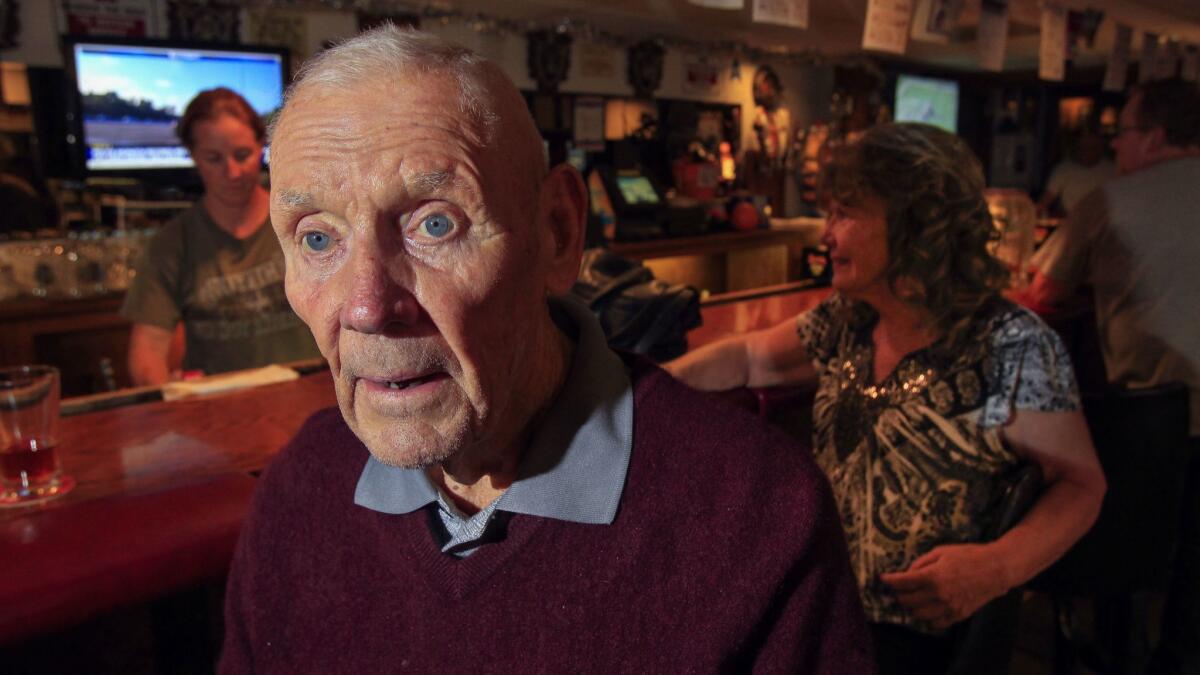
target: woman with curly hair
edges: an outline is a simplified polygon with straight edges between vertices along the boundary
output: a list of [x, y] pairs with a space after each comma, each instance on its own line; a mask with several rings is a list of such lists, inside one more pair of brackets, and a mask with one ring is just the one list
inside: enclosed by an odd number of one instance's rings
[[[987, 250], [994, 229], [983, 194], [984, 180], [980, 164], [961, 140], [932, 126], [889, 123], [872, 129], [858, 142], [842, 147], [823, 171], [821, 186], [829, 217], [822, 237], [832, 256], [834, 293], [816, 308], [778, 326], [715, 343], [668, 364], [668, 370], [694, 387], [711, 390], [818, 382], [814, 411], [814, 453], [833, 486], [882, 672], [940, 672], [948, 666], [952, 646], [945, 630], [1048, 566], [1086, 532], [1098, 514], [1105, 483], [1082, 414], [1070, 361], [1060, 339], [1034, 315], [1001, 297], [1009, 273]], [[1035, 504], [1017, 524], [994, 541], [983, 541], [1008, 475], [1023, 461], [1040, 465], [1044, 486]]]

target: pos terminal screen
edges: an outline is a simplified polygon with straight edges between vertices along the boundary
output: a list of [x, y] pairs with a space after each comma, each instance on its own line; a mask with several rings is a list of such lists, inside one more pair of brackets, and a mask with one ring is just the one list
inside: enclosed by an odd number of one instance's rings
[[629, 206], [656, 205], [660, 204], [660, 199], [655, 189], [647, 177], [643, 176], [616, 176], [616, 182], [623, 201]]

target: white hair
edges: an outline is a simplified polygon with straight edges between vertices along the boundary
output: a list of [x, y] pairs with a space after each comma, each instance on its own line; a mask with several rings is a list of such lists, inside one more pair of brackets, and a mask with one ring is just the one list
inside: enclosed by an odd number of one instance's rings
[[460, 111], [490, 130], [497, 120], [492, 82], [497, 74], [506, 79], [494, 64], [467, 48], [434, 35], [409, 28], [400, 28], [388, 23], [341, 42], [303, 63], [285, 97], [285, 105], [300, 92], [312, 88], [345, 88], [368, 81], [378, 81], [409, 70], [420, 73], [445, 72], [455, 77], [458, 86]]
[[[504, 99], [517, 110], [527, 111], [521, 93], [498, 66], [472, 50], [435, 35], [410, 28], [398, 28], [389, 22], [339, 43], [305, 62], [285, 95], [284, 108], [302, 91], [317, 88], [344, 89], [367, 82], [381, 82], [405, 72], [430, 73], [445, 73], [455, 78], [459, 94], [459, 112], [476, 123], [487, 143], [502, 120], [496, 110], [505, 110]], [[546, 170], [541, 145], [541, 137], [530, 115], [526, 113], [523, 119], [509, 119], [510, 130], [522, 136], [541, 161], [535, 172], [535, 187]], [[273, 118], [269, 132], [271, 137], [282, 114]]]

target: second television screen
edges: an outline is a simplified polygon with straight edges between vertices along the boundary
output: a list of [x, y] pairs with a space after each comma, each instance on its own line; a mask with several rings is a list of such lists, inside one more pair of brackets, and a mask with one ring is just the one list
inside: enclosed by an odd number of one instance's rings
[[900, 75], [897, 80], [895, 103], [895, 121], [920, 122], [936, 126], [952, 133], [957, 133], [957, 125], [959, 90], [958, 85], [955, 81], [905, 75]]

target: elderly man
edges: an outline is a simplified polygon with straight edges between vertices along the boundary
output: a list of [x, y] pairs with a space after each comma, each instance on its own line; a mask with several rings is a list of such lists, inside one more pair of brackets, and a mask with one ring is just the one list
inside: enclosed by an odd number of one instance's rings
[[1192, 451], [1185, 487], [1179, 547], [1164, 623], [1164, 640], [1154, 660], [1158, 672], [1200, 672], [1200, 336], [1196, 310], [1200, 305], [1200, 164], [1200, 91], [1195, 83], [1171, 80], [1148, 83], [1136, 89], [1119, 116], [1119, 135], [1113, 140], [1119, 177], [1084, 198], [1032, 261], [1038, 270], [1026, 294], [1028, 300], [1042, 306], [1060, 303], [1085, 282], [1092, 286], [1103, 357], [1109, 381], [1135, 388], [1180, 381], [1190, 386]]
[[311, 418], [265, 474], [236, 554], [229, 583], [223, 672], [432, 672], [478, 670], [501, 672], [657, 672], [741, 670], [780, 672], [869, 672], [860, 607], [827, 485], [810, 458], [750, 418], [686, 388], [648, 362], [625, 359], [608, 350], [597, 322], [580, 306], [557, 299], [574, 281], [581, 256], [587, 194], [578, 173], [564, 164], [547, 172], [541, 142], [520, 94], [495, 65], [429, 35], [385, 26], [328, 51], [302, 69], [273, 132], [272, 221], [285, 251], [287, 295], [329, 361], [340, 407]]

